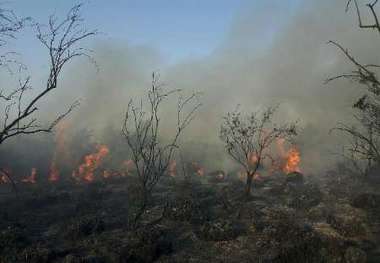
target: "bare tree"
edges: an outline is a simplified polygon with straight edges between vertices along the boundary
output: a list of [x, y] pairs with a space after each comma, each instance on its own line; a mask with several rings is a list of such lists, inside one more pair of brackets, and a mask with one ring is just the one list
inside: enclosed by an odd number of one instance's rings
[[[29, 18], [19, 18], [12, 10], [8, 10], [4, 8], [0, 8], [0, 48], [5, 48], [7, 45], [10, 39], [15, 39], [18, 32], [25, 26], [27, 22], [32, 20]], [[0, 66], [10, 67], [8, 65], [14, 63], [19, 64], [16, 60], [11, 58], [10, 55], [16, 52], [8, 50], [0, 55]]]
[[[82, 24], [83, 20], [80, 15], [81, 4], [73, 7], [61, 22], [54, 16], [50, 16], [48, 25], [35, 24], [37, 34], [37, 38], [48, 51], [49, 59], [49, 73], [45, 87], [34, 96], [26, 96], [27, 91], [31, 90], [31, 77], [29, 76], [19, 81], [18, 88], [8, 92], [0, 90], [0, 99], [3, 104], [4, 111], [2, 123], [0, 130], [0, 144], [12, 137], [24, 134], [33, 134], [45, 132], [51, 132], [58, 122], [68, 115], [78, 104], [76, 100], [65, 112], [60, 114], [53, 120], [49, 123], [44, 125], [39, 122], [36, 114], [38, 111], [38, 103], [49, 93], [58, 87], [58, 82], [63, 68], [76, 57], [84, 56], [90, 58], [89, 51], [78, 45], [85, 39], [95, 35], [97, 31], [89, 31], [84, 28]], [[12, 36], [13, 30], [5, 30], [2, 34]]]
[[261, 112], [257, 111], [245, 116], [238, 109], [227, 114], [223, 119], [220, 131], [220, 139], [224, 142], [227, 153], [240, 165], [244, 168], [246, 175], [246, 184], [245, 195], [248, 199], [250, 195], [254, 176], [261, 165], [266, 158], [272, 159], [270, 155], [270, 146], [278, 139], [289, 139], [297, 134], [296, 131], [296, 123], [287, 123], [279, 126], [272, 122], [273, 116], [277, 109], [277, 107], [269, 107]]
[[[364, 174], [368, 173], [372, 166], [380, 164], [380, 82], [377, 75], [377, 71], [380, 66], [375, 64], [365, 64], [356, 59], [351, 53], [340, 44], [334, 41], [328, 42], [339, 49], [355, 68], [352, 72], [343, 74], [327, 79], [327, 83], [339, 79], [347, 79], [356, 82], [364, 87], [363, 91], [363, 95], [358, 98], [352, 105], [355, 111], [353, 116], [356, 121], [357, 125], [351, 125], [343, 123], [339, 123], [335, 130], [341, 131], [349, 136], [350, 140], [350, 144], [344, 152], [344, 156], [350, 159], [355, 168]], [[353, 3], [354, 5], [358, 19], [358, 23], [360, 28], [377, 30], [380, 34], [380, 26], [376, 10], [377, 0], [366, 5], [369, 10], [374, 22], [371, 24], [363, 24], [362, 17], [358, 1], [354, 0], [348, 0], [346, 10], [348, 10]]]
[[[193, 119], [197, 110], [201, 105], [198, 100], [198, 94], [195, 93], [187, 97], [183, 97], [180, 90], [174, 90], [166, 91], [157, 74], [153, 73], [151, 87], [147, 94], [147, 103], [142, 100], [136, 105], [133, 100], [129, 102], [123, 123], [122, 132], [131, 150], [132, 158], [136, 167], [136, 172], [139, 180], [141, 193], [141, 202], [138, 211], [134, 214], [131, 225], [135, 227], [146, 210], [150, 196], [154, 188], [159, 181], [167, 172], [175, 151], [179, 147], [178, 144], [180, 136]], [[176, 114], [176, 129], [174, 135], [170, 138], [165, 138], [161, 133], [161, 110], [164, 102], [170, 99], [175, 94], [179, 95]]]
[[375, 9], [377, 4], [378, 4], [378, 0], [375, 0], [371, 2], [366, 4], [366, 5], [369, 9], [374, 21], [372, 24], [365, 24], [362, 22], [362, 18], [359, 6], [357, 0], [348, 0], [347, 2], [346, 11], [348, 11], [350, 7], [351, 4], [354, 3], [357, 15], [359, 26], [360, 28], [371, 29], [377, 30], [380, 34], [380, 26], [378, 17], [377, 13]]

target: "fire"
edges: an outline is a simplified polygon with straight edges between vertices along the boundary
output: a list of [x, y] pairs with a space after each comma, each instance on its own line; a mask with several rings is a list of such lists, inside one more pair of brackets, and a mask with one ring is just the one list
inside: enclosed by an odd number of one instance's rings
[[31, 171], [31, 172], [30, 176], [27, 177], [21, 180], [22, 182], [27, 183], [35, 184], [36, 183], [37, 175], [37, 170], [36, 168], [32, 168]]
[[278, 148], [280, 157], [282, 160], [280, 167], [283, 172], [287, 174], [293, 172], [300, 172], [301, 170], [299, 166], [301, 161], [301, 156], [299, 151], [296, 146], [292, 146], [289, 150], [285, 150], [285, 140], [280, 138], [277, 142], [277, 144]]
[[99, 167], [105, 157], [108, 155], [109, 151], [108, 147], [105, 145], [98, 145], [97, 148], [98, 151], [95, 153], [87, 155], [84, 159], [84, 163], [79, 166], [78, 170], [73, 172], [72, 176], [77, 179], [82, 179], [87, 182], [92, 182], [95, 178], [94, 174], [95, 170]]
[[287, 152], [287, 156], [286, 163], [283, 168], [283, 171], [288, 174], [288, 173], [295, 172], [300, 172], [300, 170], [299, 165], [301, 160], [300, 153], [296, 148], [292, 148]]

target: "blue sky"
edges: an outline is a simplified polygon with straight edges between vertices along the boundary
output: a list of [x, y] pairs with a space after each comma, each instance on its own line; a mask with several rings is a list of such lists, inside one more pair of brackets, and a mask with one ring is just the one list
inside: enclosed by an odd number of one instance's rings
[[[98, 38], [125, 42], [131, 45], [146, 45], [157, 49], [168, 63], [175, 63], [188, 58], [207, 56], [218, 47], [228, 33], [232, 24], [248, 9], [260, 8], [264, 3], [268, 4], [267, 0], [108, 0], [84, 0], [85, 6], [83, 10], [83, 15], [86, 20], [86, 24], [91, 28], [96, 28], [105, 34]], [[79, 2], [70, 0], [10, 0], [7, 4], [19, 14], [23, 16], [30, 16], [39, 21], [46, 21], [49, 14], [63, 15], [73, 5]], [[283, 8], [284, 12], [291, 12], [301, 0], [273, 0], [279, 7]], [[26, 56], [36, 56], [34, 45], [34, 41], [22, 41], [28, 43], [28, 46], [21, 46]], [[270, 14], [267, 19], [271, 19]]]

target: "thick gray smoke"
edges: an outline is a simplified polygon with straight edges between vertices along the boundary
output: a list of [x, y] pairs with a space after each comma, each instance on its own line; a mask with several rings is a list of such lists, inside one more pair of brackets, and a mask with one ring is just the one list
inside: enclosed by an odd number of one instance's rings
[[336, 157], [332, 152], [340, 150], [341, 144], [337, 137], [328, 132], [340, 121], [350, 120], [351, 105], [360, 90], [356, 84], [343, 81], [334, 82], [327, 85], [323, 83], [328, 77], [352, 70], [351, 66], [344, 56], [334, 47], [327, 44], [327, 40], [335, 40], [345, 46], [359, 59], [367, 63], [376, 63], [380, 59], [376, 49], [379, 39], [375, 33], [358, 29], [356, 16], [352, 10], [345, 14], [346, 1], [317, 0], [301, 1], [303, 2], [290, 17], [281, 14], [280, 1], [263, 1], [259, 9], [252, 5], [246, 7], [236, 19], [226, 35], [225, 39], [215, 51], [207, 57], [186, 61], [167, 67], [154, 47], [131, 47], [122, 43], [103, 42], [95, 47], [95, 58], [100, 68], [99, 72], [87, 64], [79, 63], [67, 70], [61, 90], [54, 100], [54, 105], [63, 101], [68, 103], [79, 96], [83, 99], [80, 108], [70, 117], [71, 127], [82, 128], [89, 128], [96, 131], [99, 142], [110, 126], [119, 129], [128, 100], [133, 97], [141, 95], [149, 86], [152, 71], [160, 70], [164, 82], [171, 88], [181, 88], [187, 91], [201, 91], [203, 105], [191, 127], [184, 137], [185, 145], [206, 144], [210, 147], [203, 147], [202, 158], [214, 161], [211, 165], [215, 168], [228, 166], [228, 157], [221, 151], [217, 154], [210, 148], [221, 149], [218, 134], [222, 116], [239, 104], [247, 111], [270, 105], [280, 104], [278, 122], [298, 120], [301, 128], [298, 144], [302, 153], [303, 169], [308, 172], [327, 168]]

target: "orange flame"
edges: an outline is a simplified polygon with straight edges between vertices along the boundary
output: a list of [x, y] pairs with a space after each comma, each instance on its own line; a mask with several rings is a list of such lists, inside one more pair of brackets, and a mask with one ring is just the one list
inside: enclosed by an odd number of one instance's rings
[[300, 165], [301, 160], [300, 153], [296, 148], [292, 148], [287, 152], [287, 156], [286, 163], [283, 168], [283, 171], [288, 174], [292, 172], [300, 172], [299, 163]]
[[285, 145], [285, 140], [283, 139], [279, 139], [278, 141], [277, 139], [277, 144], [280, 156], [282, 160], [280, 167], [283, 172], [287, 174], [293, 172], [300, 172], [301, 170], [299, 167], [301, 160], [301, 158], [299, 150], [294, 146], [290, 148], [290, 149], [286, 151], [285, 148], [284, 143]]
[[72, 176], [77, 179], [82, 179], [86, 182], [92, 182], [95, 178], [94, 174], [95, 170], [99, 167], [103, 159], [108, 155], [109, 151], [108, 147], [105, 145], [98, 145], [97, 148], [98, 151], [95, 153], [87, 155], [84, 159], [84, 163], [79, 166], [78, 170], [73, 172]]
[[36, 182], [37, 174], [37, 170], [36, 168], [32, 168], [31, 171], [31, 172], [30, 176], [27, 177], [21, 180], [22, 182], [26, 183], [35, 184]]

